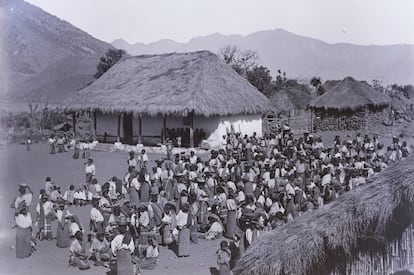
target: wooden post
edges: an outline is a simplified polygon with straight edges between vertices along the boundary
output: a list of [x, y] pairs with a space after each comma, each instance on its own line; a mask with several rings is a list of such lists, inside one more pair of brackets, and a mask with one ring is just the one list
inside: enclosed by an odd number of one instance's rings
[[138, 123], [139, 121], [138, 128], [138, 144], [142, 144], [142, 117], [140, 113], [138, 116]]
[[76, 112], [73, 112], [72, 115], [73, 131], [73, 137], [76, 138]]
[[121, 114], [119, 114], [118, 117], [117, 133], [117, 142], [120, 142], [120, 130], [121, 118]]
[[93, 115], [93, 135], [95, 141], [96, 138], [96, 133], [97, 123], [96, 114], [96, 110], [94, 110]]
[[166, 127], [167, 129], [166, 124], [166, 116], [164, 113], [163, 118], [163, 122], [162, 137], [162, 142], [165, 146], [166, 142]]
[[193, 109], [190, 113], [189, 111], [190, 128], [190, 147], [193, 148], [194, 146], [194, 111]]

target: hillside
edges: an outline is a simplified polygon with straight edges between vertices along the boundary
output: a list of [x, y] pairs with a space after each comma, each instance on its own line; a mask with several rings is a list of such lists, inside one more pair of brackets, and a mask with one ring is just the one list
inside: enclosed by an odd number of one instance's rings
[[373, 79], [381, 79], [385, 83], [398, 83], [403, 84], [414, 83], [414, 45], [394, 45], [378, 46], [374, 45], [364, 46], [343, 43], [329, 44], [319, 40], [294, 34], [281, 29], [257, 32], [246, 36], [214, 34], [202, 37], [193, 38], [187, 43], [178, 43], [171, 40], [162, 40], [147, 44], [137, 43], [132, 45], [121, 39], [113, 41], [113, 45], [126, 50], [132, 55], [161, 53], [177, 51], [181, 52], [185, 51], [206, 50], [217, 52], [226, 45], [235, 45], [242, 49], [253, 49], [257, 51], [260, 63], [268, 67], [274, 73], [279, 69], [283, 70], [291, 77], [308, 79], [314, 76], [321, 76], [323, 80], [332, 79], [341, 79], [350, 75], [358, 79], [365, 80], [371, 83]]
[[[79, 73], [62, 68], [55, 67], [60, 64], [64, 66], [78, 62], [80, 56], [88, 57], [83, 63], [90, 61], [96, 66], [98, 58], [113, 46], [97, 39], [68, 23], [22, 0], [0, 0], [0, 22], [1, 26], [0, 43], [0, 55], [6, 58], [1, 63], [7, 69], [2, 72], [0, 79], [7, 79], [9, 83], [0, 86], [1, 91], [3, 95], [7, 94], [13, 97], [19, 97], [27, 91], [20, 91], [20, 87], [33, 86], [34, 89], [49, 88], [43, 84], [48, 79], [42, 79], [38, 74], [53, 64], [55, 70], [42, 73], [49, 78], [57, 79], [61, 71], [65, 70], [65, 77], [72, 80], [70, 85], [61, 88], [71, 90], [80, 88], [85, 82], [84, 75], [78, 80]], [[68, 61], [73, 55], [74, 61]], [[70, 81], [63, 80], [62, 85]], [[91, 70], [91, 63], [86, 67]], [[96, 70], [87, 73], [92, 75]], [[47, 93], [54, 93], [50, 89]], [[61, 63], [62, 58], [67, 60]]]

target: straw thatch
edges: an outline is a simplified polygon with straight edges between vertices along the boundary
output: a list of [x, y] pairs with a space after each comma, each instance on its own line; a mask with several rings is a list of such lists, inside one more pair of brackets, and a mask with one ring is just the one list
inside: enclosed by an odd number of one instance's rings
[[386, 95], [377, 91], [364, 81], [358, 81], [349, 76], [340, 81], [329, 81], [324, 84], [323, 87], [325, 91], [323, 95], [317, 97], [310, 102], [309, 106], [312, 108], [331, 109], [340, 111], [345, 110], [355, 110], [366, 106], [373, 107], [378, 107], [387, 106], [391, 99]]
[[126, 58], [114, 66], [100, 78], [87, 87], [65, 100], [62, 105], [67, 111], [92, 110], [98, 110], [105, 113], [126, 112], [138, 113], [151, 115], [164, 114], [186, 115], [193, 110], [195, 114], [207, 116], [218, 115], [243, 114], [255, 114], [267, 112], [271, 107], [269, 100], [246, 80], [240, 76], [229, 66], [215, 54], [207, 51], [184, 53], [173, 53], [157, 55], [145, 55]]
[[274, 107], [274, 112], [280, 113], [281, 112], [285, 112], [293, 110], [301, 110], [306, 109], [308, 105], [312, 98], [311, 94], [309, 92], [296, 88], [286, 88], [288, 89], [283, 89], [271, 95], [269, 98], [271, 102]]
[[358, 252], [371, 250], [372, 253], [381, 253], [386, 243], [399, 236], [414, 220], [413, 214], [414, 198], [414, 155], [406, 160], [396, 163], [377, 176], [371, 178], [367, 184], [344, 194], [331, 203], [311, 212], [306, 213], [283, 226], [262, 234], [259, 238], [246, 252], [236, 266], [235, 273], [240, 274], [327, 274], [339, 265], [352, 260]]

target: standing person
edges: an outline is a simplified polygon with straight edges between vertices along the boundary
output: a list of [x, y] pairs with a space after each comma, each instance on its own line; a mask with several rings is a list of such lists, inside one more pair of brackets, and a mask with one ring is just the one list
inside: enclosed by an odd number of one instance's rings
[[32, 141], [30, 137], [27, 137], [26, 142], [26, 150], [29, 151], [31, 150], [31, 147]]
[[170, 139], [168, 139], [166, 147], [167, 153], [167, 159], [170, 160], [171, 160], [172, 153], [173, 149], [173, 141]]
[[19, 206], [16, 210], [15, 217], [15, 221], [17, 226], [16, 239], [16, 258], [25, 258], [30, 256], [32, 252], [32, 219], [27, 207], [25, 201], [22, 201]]
[[127, 219], [124, 217], [119, 220], [118, 226], [119, 228], [119, 234], [112, 240], [111, 245], [112, 252], [114, 257], [116, 257], [116, 265], [117, 275], [129, 275], [134, 274], [135, 270], [133, 260], [133, 256], [135, 248], [133, 239], [131, 235], [128, 230], [128, 226]]
[[57, 231], [56, 236], [57, 244], [56, 242], [57, 247], [64, 248], [69, 247], [70, 245], [70, 232], [71, 214], [67, 209], [64, 202], [59, 203], [59, 207], [56, 211], [57, 223]]
[[137, 162], [135, 158], [135, 155], [134, 151], [130, 151], [129, 154], [129, 159], [127, 160], [128, 168], [128, 172], [131, 168], [132, 172], [134, 170], [136, 170]]
[[190, 255], [189, 249], [190, 243], [190, 231], [189, 227], [191, 226], [192, 220], [191, 213], [189, 213], [189, 205], [186, 203], [181, 206], [181, 209], [177, 215], [176, 218], [178, 234], [178, 256], [181, 257], [186, 257]]
[[75, 235], [75, 237], [70, 246], [70, 248], [69, 253], [70, 251], [69, 263], [71, 266], [79, 268], [81, 270], [85, 270], [90, 268], [90, 266], [85, 253], [85, 249], [83, 245], [82, 246], [83, 240], [83, 235], [81, 231], [77, 231]]
[[51, 228], [51, 224], [52, 220], [55, 216], [55, 214], [53, 208], [53, 204], [48, 200], [48, 196], [45, 194], [43, 194], [36, 208], [36, 210], [38, 218], [38, 224], [39, 230], [38, 235], [40, 240], [52, 240], [53, 236]]
[[80, 151], [80, 144], [78, 140], [75, 140], [74, 150], [73, 159], [79, 159]]
[[23, 201], [24, 201], [26, 206], [28, 207], [31, 205], [33, 196], [33, 193], [30, 188], [26, 183], [21, 183], [23, 184], [19, 184], [19, 193], [16, 197], [11, 205], [11, 208], [13, 208], [17, 210]]
[[96, 172], [96, 168], [93, 162], [93, 159], [89, 158], [87, 162], [86, 164], [85, 162], [85, 179], [86, 183], [91, 183], [94, 176], [95, 176]]
[[228, 246], [228, 242], [223, 240], [220, 244], [220, 248], [217, 252], [217, 262], [219, 269], [219, 274], [222, 275], [230, 275], [231, 273], [230, 264], [231, 256], [231, 252]]
[[51, 136], [48, 141], [50, 145], [50, 154], [55, 154], [56, 148], [56, 140], [54, 136], [55, 135], [51, 135]]

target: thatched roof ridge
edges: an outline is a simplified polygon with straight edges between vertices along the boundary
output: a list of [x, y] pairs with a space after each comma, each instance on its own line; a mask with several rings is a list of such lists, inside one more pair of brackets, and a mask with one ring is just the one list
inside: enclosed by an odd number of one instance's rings
[[387, 95], [377, 91], [364, 81], [358, 81], [349, 76], [340, 81], [327, 81], [323, 86], [325, 91], [323, 95], [317, 97], [312, 100], [309, 105], [311, 108], [332, 109], [341, 111], [342, 110], [354, 110], [366, 106], [377, 107], [389, 105], [390, 99]]
[[312, 98], [310, 92], [301, 89], [295, 88], [287, 88], [276, 92], [269, 97], [272, 104], [274, 106], [273, 111], [278, 113], [293, 110], [297, 110], [306, 109], [308, 105]]
[[271, 107], [269, 100], [245, 79], [238, 75], [235, 71], [216, 55], [208, 51], [200, 51], [184, 53], [172, 53], [157, 55], [145, 55], [129, 57], [116, 64], [101, 77], [90, 85], [63, 101], [62, 106], [66, 111], [93, 110], [99, 110], [106, 113], [123, 112], [131, 112], [135, 114], [146, 114], [150, 115], [167, 114], [185, 115], [190, 111], [194, 110], [195, 114], [208, 116], [215, 115], [244, 114], [255, 114], [267, 112]]
[[327, 274], [334, 268], [333, 264], [340, 264], [353, 259], [358, 252], [363, 251], [370, 247], [382, 248], [386, 243], [400, 235], [414, 220], [414, 214], [412, 210], [414, 206], [414, 155], [407, 159], [396, 163], [377, 176], [371, 178], [369, 183], [344, 194], [331, 203], [311, 212], [306, 213], [283, 226], [262, 234], [259, 238], [246, 252], [238, 263], [235, 269], [236, 274], [323, 274]]

